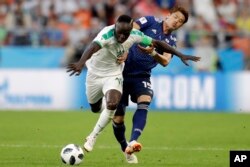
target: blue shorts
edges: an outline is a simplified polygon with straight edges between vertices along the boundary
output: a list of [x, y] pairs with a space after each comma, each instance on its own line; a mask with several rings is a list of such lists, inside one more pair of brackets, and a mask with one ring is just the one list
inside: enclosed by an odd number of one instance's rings
[[153, 91], [151, 87], [151, 82], [149, 77], [143, 78], [126, 78], [125, 76], [123, 83], [123, 93], [119, 104], [117, 108], [117, 110], [115, 114], [117, 116], [125, 115], [125, 107], [129, 105], [129, 96], [130, 94], [131, 101], [135, 103], [137, 103], [137, 98], [142, 95], [147, 95], [153, 98]]

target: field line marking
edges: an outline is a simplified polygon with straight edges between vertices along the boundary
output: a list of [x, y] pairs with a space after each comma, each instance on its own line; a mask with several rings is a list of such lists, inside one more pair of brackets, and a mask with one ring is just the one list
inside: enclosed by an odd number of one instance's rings
[[[187, 150], [192, 151], [225, 151], [229, 150], [228, 148], [210, 147], [168, 147], [164, 146], [162, 147], [143, 147], [143, 149], [150, 150], [176, 150], [183, 151]], [[0, 147], [5, 148], [53, 148], [61, 148], [64, 146], [62, 145], [51, 145], [45, 144], [37, 145], [19, 144], [0, 144]], [[118, 149], [121, 148], [117, 145], [118, 146], [109, 146], [103, 145], [99, 145], [95, 147], [98, 149]], [[250, 150], [248, 149], [238, 149], [241, 150]]]

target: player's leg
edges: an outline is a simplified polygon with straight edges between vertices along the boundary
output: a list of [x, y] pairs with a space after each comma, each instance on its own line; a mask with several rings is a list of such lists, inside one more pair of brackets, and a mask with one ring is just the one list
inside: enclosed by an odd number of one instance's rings
[[106, 102], [106, 106], [103, 111], [102, 111], [98, 120], [95, 127], [93, 133], [91, 134], [95, 136], [99, 135], [112, 119], [116, 110], [116, 108], [120, 99], [122, 93], [116, 90], [112, 89], [113, 90], [108, 90], [105, 95]]
[[137, 100], [137, 108], [133, 116], [133, 123], [131, 136], [130, 141], [136, 140], [137, 141], [145, 127], [147, 118], [148, 108], [151, 101], [151, 96], [147, 95], [140, 95]]
[[124, 119], [126, 106], [125, 106], [120, 103], [118, 106], [113, 119], [113, 131], [116, 138], [116, 139], [120, 145], [121, 146], [121, 150], [124, 152], [127, 146], [127, 141], [125, 135], [126, 128], [124, 123]]
[[122, 92], [122, 84], [123, 80], [122, 75], [117, 76], [111, 77], [105, 81], [103, 88], [103, 93], [105, 94], [105, 98], [106, 106], [102, 112], [99, 118], [98, 123], [99, 123], [97, 126], [99, 130], [99, 134], [102, 130], [102, 129], [106, 127], [108, 123], [112, 120], [116, 110], [119, 102], [121, 98]]
[[[88, 152], [92, 151], [97, 139], [97, 137], [99, 133], [99, 129], [96, 128], [96, 124], [92, 132], [86, 137], [85, 142], [83, 146], [84, 149]], [[99, 113], [101, 112], [102, 104], [102, 99], [104, 98], [101, 98], [101, 99], [96, 102], [97, 103], [91, 104], [90, 103], [91, 109], [91, 111], [94, 113]]]
[[106, 127], [113, 117], [116, 109], [121, 97], [122, 88], [121, 81], [122, 83], [122, 79], [121, 75], [114, 77], [110, 77], [106, 79], [102, 82], [104, 83], [102, 90], [103, 94], [105, 94], [105, 103], [106, 103], [105, 107], [101, 113], [97, 122], [93, 130], [89, 136], [87, 137], [87, 141], [85, 142], [84, 147], [86, 151], [92, 151], [94, 145], [97, 137], [103, 130]]
[[125, 111], [126, 105], [122, 105], [122, 103], [121, 102], [118, 106], [113, 119], [113, 126], [114, 134], [121, 147], [121, 149], [125, 156], [126, 160], [128, 163], [132, 163], [134, 164], [138, 163], [138, 159], [137, 159], [136, 155], [132, 154], [129, 154], [125, 152], [125, 150], [127, 147], [127, 141], [125, 136], [125, 132], [126, 128], [124, 122]]
[[126, 107], [128, 104], [129, 97], [129, 93], [131, 88], [129, 83], [130, 82], [125, 79], [127, 78], [124, 78], [123, 85], [123, 93], [120, 101], [117, 107], [117, 109], [114, 116], [113, 121], [113, 131], [116, 138], [121, 147], [122, 151], [124, 152], [127, 146], [127, 141], [125, 137], [125, 132], [126, 128], [124, 123], [124, 119]]
[[87, 72], [86, 81], [86, 94], [89, 105], [90, 103], [91, 111], [94, 113], [99, 113], [103, 105], [102, 104], [103, 99], [102, 101], [104, 95], [102, 91], [103, 85], [102, 80], [104, 79], [101, 77], [99, 77], [91, 73]]
[[142, 148], [142, 147], [141, 143], [137, 142], [143, 131], [146, 124], [148, 109], [151, 99], [151, 97], [147, 95], [142, 95], [138, 97], [138, 99], [137, 108], [133, 116], [133, 118], [132, 123], [133, 121], [131, 136], [130, 141], [128, 145], [125, 150], [126, 153], [130, 154], [135, 152], [139, 152]]
[[128, 104], [129, 95], [130, 89], [134, 89], [131, 87], [130, 88], [129, 82], [124, 79], [123, 86], [123, 93], [121, 99], [119, 103], [113, 119], [113, 131], [116, 138], [121, 147], [121, 149], [122, 151], [125, 156], [127, 162], [130, 163], [138, 163], [138, 160], [135, 154], [129, 154], [125, 153], [125, 150], [127, 146], [127, 141], [125, 136], [125, 132], [126, 128], [124, 122], [125, 113], [126, 107]]
[[[103, 79], [103, 78], [93, 75], [95, 74], [87, 73], [86, 82], [86, 91], [87, 99], [90, 105], [91, 109], [91, 111], [95, 113], [99, 113], [101, 111], [103, 98], [104, 95], [102, 91], [103, 85], [102, 83]], [[92, 131], [86, 138], [86, 140], [83, 147], [86, 151], [92, 151], [93, 148], [97, 138], [97, 135], [99, 131], [95, 126]]]
[[143, 78], [141, 79], [136, 79], [134, 80], [135, 90], [133, 94], [131, 95], [131, 99], [132, 101], [137, 103], [137, 108], [133, 116], [133, 123], [130, 141], [128, 147], [126, 148], [126, 152], [130, 153], [137, 152], [141, 150], [142, 146], [141, 144], [137, 142], [138, 139], [141, 135], [146, 125], [147, 116], [148, 110], [151, 100], [153, 96], [153, 91], [151, 88], [151, 83], [149, 78]]

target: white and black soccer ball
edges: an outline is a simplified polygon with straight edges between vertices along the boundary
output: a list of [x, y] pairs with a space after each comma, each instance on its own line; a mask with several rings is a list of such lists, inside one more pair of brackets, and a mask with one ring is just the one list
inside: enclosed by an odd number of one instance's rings
[[81, 163], [83, 161], [84, 157], [84, 153], [80, 146], [79, 146], [75, 144], [70, 144], [66, 145], [66, 146], [62, 148], [61, 152], [60, 156], [61, 154], [61, 159], [63, 163], [71, 165], [77, 165]]

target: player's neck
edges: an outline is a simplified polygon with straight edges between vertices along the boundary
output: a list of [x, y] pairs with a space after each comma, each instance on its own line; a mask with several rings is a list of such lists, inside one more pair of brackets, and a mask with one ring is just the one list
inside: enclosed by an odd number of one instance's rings
[[163, 23], [163, 30], [164, 34], [169, 34], [173, 31], [165, 24], [167, 23]]
[[163, 25], [163, 30], [164, 34], [170, 34], [172, 31], [166, 27], [164, 26]]

